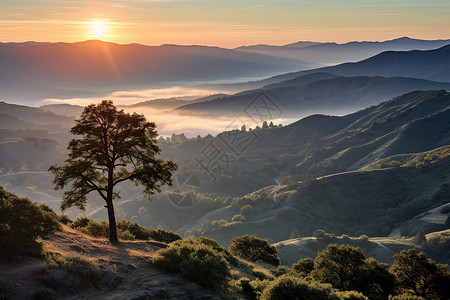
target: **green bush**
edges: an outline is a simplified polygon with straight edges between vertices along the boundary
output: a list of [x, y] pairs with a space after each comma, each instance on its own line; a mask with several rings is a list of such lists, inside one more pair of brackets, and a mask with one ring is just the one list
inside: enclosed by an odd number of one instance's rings
[[[170, 231], [159, 229], [155, 230], [146, 228], [134, 222], [126, 221], [119, 221], [117, 224], [117, 230], [118, 238], [122, 240], [146, 240], [150, 239], [156, 241], [168, 243], [181, 239], [179, 235]], [[105, 221], [97, 222], [88, 218], [83, 217], [75, 220], [71, 225], [71, 227], [85, 234], [95, 237], [109, 238], [109, 224]]]
[[272, 277], [265, 275], [267, 274], [261, 271], [255, 270], [253, 270], [252, 275], [256, 277], [257, 279], [261, 280], [265, 280], [270, 278]]
[[48, 206], [39, 206], [26, 198], [20, 198], [4, 189], [0, 185], [0, 258], [7, 258], [30, 255], [33, 256], [40, 255], [42, 250], [42, 245], [35, 240], [40, 237], [44, 238], [55, 231], [60, 229], [60, 225], [57, 220], [56, 215]]
[[255, 262], [262, 261], [274, 266], [279, 266], [280, 260], [277, 254], [277, 249], [266, 241], [254, 236], [246, 235], [239, 237], [233, 238], [231, 245], [229, 247], [229, 252], [233, 255], [242, 258], [251, 262]]
[[361, 293], [356, 291], [338, 291], [335, 293], [339, 300], [368, 300], [368, 298]]
[[332, 293], [332, 287], [328, 284], [323, 284], [316, 282], [310, 282], [295, 276], [281, 276], [276, 279], [267, 285], [262, 294], [262, 299], [273, 300], [284, 300], [288, 299], [293, 300], [323, 300], [338, 299]]
[[59, 216], [58, 214], [58, 221], [63, 224], [66, 225], [68, 225], [72, 223], [72, 221], [68, 216], [64, 214], [60, 214]]
[[209, 288], [218, 288], [226, 286], [231, 277], [230, 268], [228, 263], [223, 254], [219, 252], [212, 247], [203, 243], [188, 239], [173, 242], [168, 248], [159, 250], [152, 261], [155, 266], [165, 271], [173, 273], [177, 273], [186, 278], [202, 286]]
[[258, 293], [254, 286], [252, 285], [250, 280], [248, 278], [244, 277], [238, 281], [238, 286], [240, 287], [241, 291], [241, 293], [247, 298], [245, 299], [254, 300], [258, 299]]
[[127, 231], [135, 237], [135, 239], [140, 240], [148, 240], [151, 236], [151, 230], [144, 227], [134, 222], [126, 221], [127, 220], [122, 220], [117, 223], [117, 228], [123, 231]]
[[86, 226], [77, 228], [79, 231], [90, 236], [99, 238], [102, 237], [106, 238], [109, 237], [109, 226], [107, 222], [106, 221], [98, 222], [91, 220], [87, 223], [87, 225]]
[[314, 267], [314, 261], [310, 258], [304, 258], [302, 259], [301, 259], [296, 263], [292, 265], [292, 271], [297, 275], [302, 277], [306, 277], [307, 276], [313, 271]]
[[389, 297], [389, 300], [425, 300], [425, 298], [418, 296], [407, 293], [406, 293], [398, 295]]
[[45, 259], [47, 267], [51, 269], [57, 269], [64, 270], [73, 275], [87, 282], [97, 283], [101, 277], [101, 271], [97, 265], [90, 261], [79, 258], [73, 257], [64, 257], [57, 253], [47, 252]]
[[204, 244], [211, 247], [216, 251], [224, 256], [228, 262], [229, 263], [235, 266], [237, 265], [238, 261], [235, 257], [230, 254], [226, 249], [219, 245], [219, 243], [213, 239], [208, 238], [201, 236], [195, 239], [196, 242]]
[[280, 266], [276, 269], [271, 271], [272, 274], [276, 277], [278, 277], [283, 275], [288, 274], [291, 272], [291, 269], [285, 266]]
[[71, 227], [71, 228], [75, 229], [79, 229], [85, 227], [91, 222], [94, 221], [90, 219], [85, 217], [80, 217], [82, 218], [78, 218], [72, 222]]
[[181, 236], [173, 232], [164, 230], [162, 229], [157, 229], [155, 230], [151, 230], [150, 233], [150, 239], [156, 241], [166, 243], [171, 243], [178, 240], [181, 240]]

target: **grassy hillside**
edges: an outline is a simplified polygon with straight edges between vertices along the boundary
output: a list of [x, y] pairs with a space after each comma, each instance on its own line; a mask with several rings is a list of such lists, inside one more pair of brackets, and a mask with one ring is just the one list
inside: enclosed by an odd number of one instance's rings
[[[448, 203], [449, 168], [448, 146], [450, 142], [450, 93], [443, 91], [418, 91], [394, 98], [379, 105], [341, 117], [316, 115], [305, 118], [287, 126], [269, 128], [243, 132], [238, 131], [226, 132], [216, 136], [161, 143], [163, 159], [173, 159], [181, 168], [175, 175], [175, 186], [158, 195], [154, 195], [151, 203], [143, 198], [141, 189], [127, 184], [121, 186], [121, 199], [116, 200], [117, 219], [126, 219], [154, 228], [161, 226], [185, 236], [205, 235], [216, 239], [223, 245], [228, 245], [233, 237], [248, 233], [278, 242], [287, 239], [295, 227], [304, 235], [311, 235], [318, 227], [338, 235], [391, 235], [395, 237], [414, 235], [420, 230], [427, 232], [446, 229], [448, 213], [441, 213], [442, 206]], [[39, 174], [26, 173], [27, 183], [23, 184], [17, 174], [7, 174], [1, 178], [3, 184], [8, 184], [22, 196], [40, 194], [45, 202], [44, 195], [50, 195], [49, 199], [57, 199], [57, 195], [51, 192], [50, 178]], [[212, 143], [226, 154], [230, 164], [216, 174], [216, 180], [203, 170], [195, 159], [202, 159], [202, 151]], [[226, 143], [230, 133], [257, 138], [240, 154], [234, 153]], [[70, 211], [70, 216], [87, 215], [97, 220], [104, 220], [106, 216], [102, 201], [94, 197], [86, 213]], [[43, 152], [37, 161], [46, 162], [45, 158], [56, 157]], [[31, 151], [30, 155], [41, 153], [28, 146], [19, 151]], [[11, 157], [23, 157], [18, 150], [8, 152]], [[52, 207], [57, 206], [57, 201], [51, 201]]]

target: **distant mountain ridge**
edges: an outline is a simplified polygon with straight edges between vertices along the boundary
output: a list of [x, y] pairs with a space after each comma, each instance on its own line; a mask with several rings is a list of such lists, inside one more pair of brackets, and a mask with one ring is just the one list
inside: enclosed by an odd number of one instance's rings
[[[309, 73], [305, 72], [303, 76], [267, 85], [262, 88], [265, 94], [279, 107], [284, 117], [290, 117], [297, 118], [319, 113], [326, 114], [345, 114], [368, 106], [375, 105], [392, 97], [419, 89], [450, 89], [450, 83], [444, 83], [420, 79], [403, 77], [360, 76], [356, 74], [351, 77], [340, 76], [330, 73], [321, 72], [315, 73]], [[247, 106], [258, 97], [260, 90], [250, 90], [233, 95], [220, 97], [205, 102], [188, 104], [174, 109], [180, 113], [219, 115], [226, 115], [242, 117]]]
[[245, 46], [235, 48], [240, 51], [264, 54], [294, 59], [300, 59], [306, 61], [324, 64], [335, 64], [352, 61], [358, 61], [388, 50], [397, 51], [420, 50], [429, 50], [441, 47], [450, 44], [450, 39], [438, 40], [427, 40], [415, 39], [407, 37], [402, 37], [397, 39], [382, 41], [383, 42], [356, 41], [340, 44], [332, 42], [327, 42], [323, 43], [317, 42], [301, 42], [293, 43], [281, 46], [261, 45]]
[[[50, 98], [56, 94], [74, 90], [89, 91], [94, 95], [100, 91], [105, 92], [128, 88], [133, 89], [140, 87], [159, 86], [164, 84], [184, 81], [188, 82], [233, 79], [243, 77], [261, 77], [294, 70], [311, 68], [315, 64], [305, 63], [296, 60], [251, 53], [245, 53], [235, 50], [215, 47], [166, 45], [158, 46], [146, 46], [138, 44], [122, 45], [95, 40], [75, 43], [27, 43], [23, 44], [9, 43], [0, 44], [0, 79], [6, 79], [9, 83], [0, 89], [0, 98], [13, 97], [15, 90], [22, 99], [30, 101], [45, 97]], [[31, 90], [28, 94], [22, 91], [26, 89]]]

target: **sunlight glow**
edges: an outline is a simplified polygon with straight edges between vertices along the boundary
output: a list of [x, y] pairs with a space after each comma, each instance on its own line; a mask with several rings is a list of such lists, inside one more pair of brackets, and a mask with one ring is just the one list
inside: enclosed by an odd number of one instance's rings
[[108, 28], [107, 28], [108, 23], [105, 21], [100, 21], [99, 20], [91, 22], [92, 31], [94, 35], [94, 36], [99, 38], [101, 37], [105, 37], [105, 34]]

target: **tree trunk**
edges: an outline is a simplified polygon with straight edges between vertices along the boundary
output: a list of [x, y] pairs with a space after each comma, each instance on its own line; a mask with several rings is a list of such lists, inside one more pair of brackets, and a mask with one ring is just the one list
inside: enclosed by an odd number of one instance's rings
[[109, 238], [110, 242], [118, 242], [117, 231], [115, 216], [114, 208], [113, 206], [112, 199], [108, 204], [107, 202], [107, 207], [109, 222], [109, 229], [110, 233]]
[[110, 232], [109, 239], [112, 243], [118, 242], [117, 231], [115, 216], [113, 204], [113, 176], [114, 168], [110, 166], [108, 173], [108, 184], [106, 201], [109, 221], [109, 228]]

